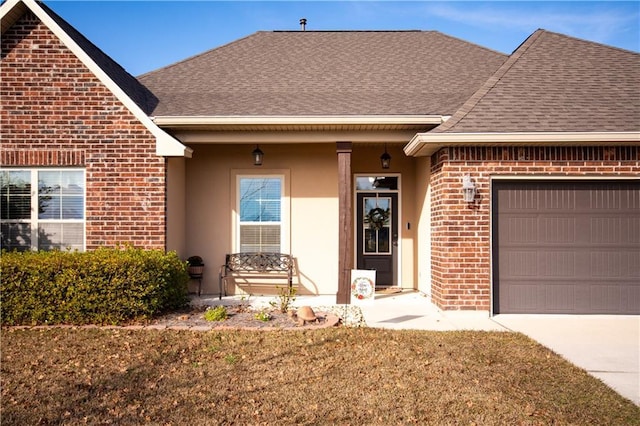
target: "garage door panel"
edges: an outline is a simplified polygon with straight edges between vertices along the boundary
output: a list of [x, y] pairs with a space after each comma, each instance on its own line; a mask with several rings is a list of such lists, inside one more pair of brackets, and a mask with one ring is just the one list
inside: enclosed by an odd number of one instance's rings
[[523, 313], [532, 313], [536, 311], [537, 307], [537, 301], [542, 295], [543, 289], [536, 283], [519, 281], [518, 286], [506, 286], [504, 289], [504, 299], [509, 307], [515, 311]]
[[597, 182], [581, 181], [553, 181], [516, 182], [494, 182], [493, 201], [494, 311], [502, 313], [599, 313], [640, 314], [640, 181]]
[[590, 300], [594, 301], [594, 306], [591, 308], [596, 312], [608, 312], [612, 310], [617, 309], [620, 305], [624, 305], [625, 296], [627, 292], [622, 288], [614, 283], [610, 285], [601, 284], [603, 285], [594, 286], [591, 290]]
[[556, 188], [544, 191], [534, 191], [540, 195], [538, 195], [539, 203], [538, 208], [538, 212], [545, 212], [560, 211], [575, 210], [577, 201], [575, 193], [569, 189], [565, 188]]
[[506, 227], [502, 231], [508, 236], [508, 240], [504, 243], [532, 243], [538, 241], [538, 222], [536, 216], [524, 216], [520, 215], [520, 216], [506, 218], [505, 222], [500, 225]]
[[576, 218], [570, 217], [552, 216], [550, 217], [538, 218], [539, 225], [539, 241], [543, 241], [547, 244], [558, 243], [574, 243], [581, 234], [577, 230], [577, 226], [578, 224]]
[[512, 210], [518, 208], [519, 211], [524, 213], [528, 211], [535, 213], [539, 208], [538, 197], [538, 193], [530, 191], [514, 191], [507, 193], [499, 200], [499, 208]]
[[629, 230], [630, 220], [625, 220], [624, 218], [616, 217], [601, 216], [591, 218], [589, 225], [590, 227], [591, 243], [596, 244], [613, 244], [625, 242], [627, 236], [630, 236], [628, 230]]
[[500, 270], [507, 281], [508, 280], [512, 280], [516, 277], [536, 277], [537, 275], [538, 261], [531, 261], [537, 259], [537, 252], [533, 250], [511, 250], [500, 259]]
[[589, 269], [591, 278], [602, 280], [616, 280], [621, 279], [640, 282], [640, 249], [629, 247], [628, 252], [623, 252], [611, 250], [607, 251], [603, 250], [591, 253]]
[[538, 276], [555, 279], [560, 279], [563, 277], [575, 277], [579, 272], [580, 268], [576, 268], [576, 264], [580, 262], [575, 253], [570, 251], [556, 250], [540, 250], [537, 255], [537, 266]]
[[576, 294], [576, 288], [570, 283], [561, 284], [556, 281], [547, 285], [543, 285], [544, 290], [545, 302], [548, 312], [557, 312], [567, 307], [575, 309], [575, 304], [580, 301], [579, 295]]
[[[562, 283], [557, 281], [550, 282], [530, 281], [509, 287], [504, 295], [506, 307], [501, 313], [530, 313], [553, 314], [609, 314], [613, 311], [622, 308], [633, 311], [639, 302], [640, 292], [634, 289], [622, 288], [615, 282], [609, 285], [601, 284], [589, 286], [575, 286], [572, 282]], [[540, 304], [540, 300], [544, 300], [544, 304]]]

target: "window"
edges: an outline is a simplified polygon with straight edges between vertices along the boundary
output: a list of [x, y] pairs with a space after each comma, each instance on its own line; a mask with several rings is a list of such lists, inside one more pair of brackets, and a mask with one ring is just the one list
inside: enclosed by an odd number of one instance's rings
[[6, 170], [0, 171], [0, 231], [2, 248], [10, 250], [42, 250], [61, 249], [84, 250], [85, 179], [83, 170], [34, 169], [30, 170]]
[[239, 252], [280, 252], [282, 240], [282, 212], [283, 178], [279, 176], [275, 177], [253, 176], [240, 176], [238, 180], [239, 200], [239, 233]]

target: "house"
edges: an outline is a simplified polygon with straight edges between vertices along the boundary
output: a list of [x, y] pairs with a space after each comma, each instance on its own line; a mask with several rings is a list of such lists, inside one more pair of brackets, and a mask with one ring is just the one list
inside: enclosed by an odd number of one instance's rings
[[[1, 5], [2, 53], [0, 68], [2, 247], [22, 249], [74, 248], [85, 250], [127, 242], [143, 247], [176, 250], [183, 258], [197, 254], [205, 260], [204, 293], [218, 293], [217, 267], [229, 252], [280, 251], [296, 256], [296, 282], [302, 294], [335, 294], [337, 303], [349, 303], [351, 269], [375, 269], [377, 286], [419, 290], [443, 309], [484, 310], [494, 312], [640, 314], [640, 54], [538, 29], [509, 56], [433, 31], [264, 31], [134, 78], [43, 3], [32, 0], [10, 0]], [[229, 292], [244, 291], [240, 283]]]

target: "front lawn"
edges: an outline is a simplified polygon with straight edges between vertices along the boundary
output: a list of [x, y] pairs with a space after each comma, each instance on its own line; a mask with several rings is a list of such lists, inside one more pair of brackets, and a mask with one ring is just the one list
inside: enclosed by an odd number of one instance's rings
[[640, 409], [598, 381], [523, 335], [514, 333], [393, 331], [362, 328], [341, 328], [305, 331], [215, 331], [209, 332], [85, 328], [1, 329], [1, 423], [5, 425], [68, 424], [136, 424], [183, 425], [248, 424], [338, 424], [342, 425], [451, 424], [526, 424], [625, 425], [640, 424]]

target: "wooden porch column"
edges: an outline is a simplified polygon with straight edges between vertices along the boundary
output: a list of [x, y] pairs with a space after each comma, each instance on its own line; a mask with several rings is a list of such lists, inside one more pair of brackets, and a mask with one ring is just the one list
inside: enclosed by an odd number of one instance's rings
[[336, 304], [349, 304], [351, 295], [350, 288], [350, 274], [353, 267], [353, 228], [352, 223], [353, 201], [351, 168], [352, 142], [337, 142], [336, 146], [338, 161], [339, 206], [339, 270], [337, 300]]

